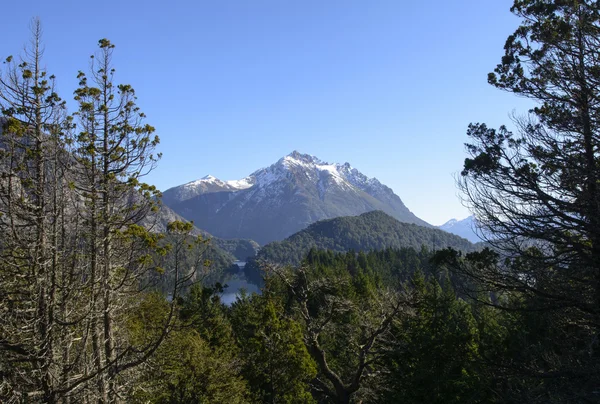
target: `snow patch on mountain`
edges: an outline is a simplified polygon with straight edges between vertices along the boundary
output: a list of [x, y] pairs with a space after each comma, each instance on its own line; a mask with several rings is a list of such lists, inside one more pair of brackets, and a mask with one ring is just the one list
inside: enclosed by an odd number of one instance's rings
[[393, 195], [393, 191], [381, 183], [375, 178], [369, 178], [347, 163], [341, 164], [333, 164], [325, 162], [314, 156], [294, 151], [272, 165], [258, 170], [246, 177], [238, 180], [223, 181], [211, 175], [207, 175], [202, 178], [171, 189], [165, 192], [169, 197], [181, 202], [207, 192], [217, 192], [221, 191], [234, 192], [256, 187], [252, 194], [256, 196], [270, 197], [274, 193], [282, 192], [281, 186], [272, 187], [272, 184], [279, 184], [284, 179], [296, 180], [301, 177], [317, 185], [320, 198], [324, 199], [331, 186], [342, 190], [358, 192], [362, 191], [374, 196], [384, 196]]
[[338, 186], [344, 189], [352, 189], [356, 187], [362, 190], [369, 186], [374, 186], [381, 185], [377, 179], [373, 178], [368, 178], [357, 170], [351, 167], [349, 163], [339, 164], [333, 164], [323, 161], [312, 155], [304, 154], [295, 151], [284, 157], [272, 166], [261, 169], [250, 175], [246, 180], [251, 181], [255, 178], [255, 183], [262, 187], [267, 186], [288, 176], [298, 173], [307, 175], [309, 180], [318, 182], [318, 186], [320, 190], [326, 191], [329, 181]]
[[207, 175], [199, 180], [192, 181], [183, 185], [183, 187], [191, 190], [196, 189], [200, 187], [210, 185], [214, 185], [222, 187], [226, 189], [243, 189], [248, 188], [253, 185], [247, 182], [246, 179], [229, 181], [224, 181], [217, 178], [211, 175]]
[[254, 184], [250, 178], [247, 177], [240, 180], [233, 180], [225, 181], [226, 184], [231, 187], [235, 189], [239, 189], [240, 190], [249, 188], [254, 185]]
[[[451, 219], [445, 223], [437, 227], [440, 227], [438, 228], [448, 229], [453, 227], [460, 223], [458, 219], [452, 218], [454, 219]], [[463, 219], [465, 221], [469, 220], [471, 217], [470, 215], [470, 217]]]
[[261, 243], [282, 239], [316, 221], [335, 217], [356, 215], [375, 210], [381, 210], [402, 221], [429, 227], [430, 225], [414, 215], [394, 192], [375, 178], [369, 178], [347, 163], [341, 164], [328, 163], [314, 156], [294, 151], [268, 167], [262, 168], [239, 180], [226, 181], [210, 176], [168, 190], [163, 193], [163, 201], [183, 216], [216, 235], [225, 238], [251, 238]]
[[246, 178], [239, 180], [223, 181], [211, 175], [206, 175], [206, 176], [198, 180], [193, 181], [183, 185], [185, 188], [194, 189], [202, 186], [209, 185], [216, 185], [224, 188], [231, 189], [237, 189], [239, 190], [248, 188], [254, 185]]
[[453, 218], [442, 225], [436, 227], [440, 229], [450, 233], [455, 234], [475, 243], [481, 241], [481, 239], [477, 233], [478, 233], [477, 221], [475, 220], [474, 216], [470, 216], [464, 219], [458, 220]]

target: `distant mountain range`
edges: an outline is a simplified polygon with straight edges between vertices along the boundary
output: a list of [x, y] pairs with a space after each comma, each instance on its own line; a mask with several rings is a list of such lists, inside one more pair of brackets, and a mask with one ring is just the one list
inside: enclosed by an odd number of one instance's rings
[[348, 164], [332, 164], [324, 162], [313, 156], [294, 151], [270, 166], [256, 171], [245, 178], [235, 181], [223, 181], [211, 176], [171, 188], [163, 193], [163, 202], [181, 216], [194, 222], [196, 226], [220, 238], [231, 238], [252, 239], [261, 244], [283, 239], [305, 228], [316, 221], [343, 216], [351, 216], [379, 209], [400, 221], [427, 227], [433, 227], [413, 214], [393, 191], [375, 178], [369, 178]]
[[482, 241], [480, 237], [477, 234], [477, 223], [473, 215], [461, 220], [452, 219], [437, 228], [445, 231], [450, 233], [455, 234], [468, 240], [474, 243]]
[[387, 248], [399, 248], [412, 247], [418, 250], [424, 246], [430, 249], [439, 249], [450, 247], [464, 251], [472, 251], [476, 248], [472, 243], [465, 239], [438, 229], [425, 227], [401, 222], [381, 211], [372, 211], [358, 216], [342, 217], [320, 221], [312, 224], [305, 229], [289, 237], [282, 241], [269, 243], [261, 249], [257, 257], [258, 261], [263, 260], [283, 264], [299, 264], [311, 248], [341, 252], [351, 250], [360, 251], [379, 250]]

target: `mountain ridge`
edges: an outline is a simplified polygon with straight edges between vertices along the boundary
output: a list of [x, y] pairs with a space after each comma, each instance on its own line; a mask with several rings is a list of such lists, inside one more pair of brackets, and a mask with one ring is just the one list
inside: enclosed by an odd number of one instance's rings
[[275, 263], [298, 265], [312, 248], [337, 252], [379, 250], [387, 248], [399, 248], [412, 247], [418, 250], [424, 246], [433, 249], [438, 249], [450, 247], [465, 251], [472, 251], [477, 248], [468, 240], [435, 228], [428, 228], [414, 224], [401, 222], [381, 211], [372, 211], [355, 216], [341, 217], [319, 221], [281, 241], [272, 242], [264, 246], [257, 255], [256, 261], [262, 260]]
[[459, 236], [465, 238], [474, 243], [482, 241], [481, 237], [477, 233], [477, 222], [475, 218], [471, 215], [464, 219], [459, 220], [454, 218], [439, 226], [436, 227], [439, 229]]
[[225, 238], [249, 238], [263, 244], [284, 238], [319, 220], [343, 216], [351, 216], [375, 210], [382, 210], [399, 220], [428, 227], [434, 227], [413, 214], [393, 191], [375, 178], [369, 178], [348, 163], [327, 163], [314, 156], [294, 151], [271, 165], [257, 170], [243, 179], [225, 182], [210, 175], [167, 190], [163, 193], [163, 202], [180, 215], [218, 237]]

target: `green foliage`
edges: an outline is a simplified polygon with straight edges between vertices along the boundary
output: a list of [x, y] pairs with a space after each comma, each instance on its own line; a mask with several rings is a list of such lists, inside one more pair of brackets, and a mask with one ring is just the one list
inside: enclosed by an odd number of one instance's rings
[[226, 251], [230, 254], [234, 256], [236, 260], [244, 261], [255, 256], [260, 247], [257, 243], [252, 240], [238, 239], [230, 239], [212, 238], [212, 240], [216, 246]]
[[194, 284], [187, 295], [181, 299], [181, 304], [180, 317], [183, 323], [193, 328], [206, 341], [215, 349], [225, 351], [232, 355], [237, 354], [237, 348], [232, 329], [225, 306], [221, 302], [219, 296], [224, 290], [222, 285], [218, 283], [213, 287], [207, 287], [200, 284]]
[[315, 375], [316, 371], [315, 365], [308, 353], [302, 339], [302, 329], [296, 321], [283, 316], [281, 304], [274, 299], [270, 294], [263, 296], [246, 297], [239, 300], [232, 305], [231, 319], [240, 348], [240, 356], [244, 362], [243, 369], [243, 375], [248, 380], [256, 402], [281, 403], [313, 403], [314, 401], [310, 393], [309, 383]]
[[[504, 125], [497, 130], [482, 124], [469, 125], [468, 154], [459, 184], [478, 221], [493, 238], [491, 242], [499, 254], [499, 260], [489, 260], [491, 256], [475, 255], [454, 261], [453, 268], [471, 279], [475, 298], [514, 312], [503, 324], [513, 332], [505, 341], [511, 348], [498, 355], [498, 375], [505, 377], [506, 397], [527, 402], [572, 402], [599, 401], [596, 387], [600, 382], [598, 308], [600, 304], [600, 204], [600, 175], [599, 140], [600, 56], [597, 51], [600, 45], [600, 4], [595, 1], [515, 0], [510, 10], [521, 19], [520, 26], [507, 38], [502, 59], [488, 78], [489, 83], [498, 88], [532, 100], [536, 103], [528, 116], [515, 119], [516, 131], [509, 131]], [[517, 377], [503, 370], [518, 367]]]
[[[231, 267], [235, 258], [214, 244], [213, 240], [198, 236], [191, 235], [190, 224], [182, 222], [174, 222], [169, 225], [169, 232], [161, 237], [155, 258], [160, 268], [173, 268], [177, 265], [186, 274], [190, 274], [190, 282], [200, 282], [204, 285], [210, 285], [218, 282], [222, 282], [226, 275], [226, 271]], [[150, 285], [168, 294], [173, 287], [174, 281], [172, 274], [166, 273], [150, 277]], [[183, 291], [187, 291], [189, 285], [184, 285]]]
[[234, 357], [212, 349], [209, 343], [202, 339], [196, 331], [188, 329], [184, 329], [172, 333], [158, 351], [151, 361], [151, 368], [142, 380], [137, 384], [127, 402], [164, 404], [169, 403], [245, 403], [250, 402], [246, 383], [239, 374], [237, 361]]
[[413, 278], [413, 287], [416, 294], [416, 312], [414, 316], [394, 323], [392, 332], [395, 337], [390, 340], [389, 352], [384, 359], [388, 370], [385, 384], [387, 388], [381, 402], [412, 402], [447, 403], [486, 402], [488, 393], [478, 365], [480, 358], [478, 349], [480, 338], [477, 324], [469, 304], [457, 298], [448, 281], [444, 282], [444, 287], [434, 278], [425, 279], [418, 271]]
[[[230, 328], [227, 321], [222, 321], [225, 338], [203, 338], [209, 328], [208, 323], [220, 325], [217, 321], [205, 322], [198, 318], [194, 309], [200, 306], [198, 297], [206, 295], [200, 287], [194, 287], [183, 306], [176, 325], [156, 352], [129, 393], [127, 402], [146, 403], [174, 403], [191, 402], [214, 403], [248, 403], [249, 394], [246, 383], [240, 375], [240, 363], [236, 356], [236, 351], [232, 343]], [[133, 339], [141, 346], [152, 342], [160, 332], [170, 313], [170, 306], [163, 296], [156, 293], [144, 294], [134, 311], [130, 312], [128, 329]], [[194, 313], [194, 317], [190, 320], [189, 313]], [[203, 297], [199, 300], [205, 301]]]
[[391, 319], [401, 312], [400, 281], [392, 282], [398, 289], [386, 287], [382, 282], [383, 277], [394, 277], [398, 273], [390, 274], [377, 266], [377, 253], [359, 254], [352, 252], [335, 254], [330, 251], [318, 251], [312, 250], [302, 267], [295, 269], [273, 268], [266, 280], [266, 291], [275, 295], [284, 303], [283, 309], [286, 316], [302, 324], [304, 345], [319, 368], [313, 384], [313, 395], [321, 401], [345, 403], [352, 399], [373, 400], [378, 390], [376, 378], [369, 378], [368, 374], [374, 374], [380, 371], [381, 340], [388, 334]]
[[318, 222], [280, 242], [273, 242], [263, 247], [257, 256], [257, 260], [298, 265], [312, 247], [321, 250], [330, 250], [338, 252], [379, 250], [387, 248], [395, 248], [412, 247], [419, 250], [422, 246], [432, 249], [451, 247], [461, 250], [471, 251], [475, 248], [470, 242], [455, 235], [439, 230], [401, 222], [380, 211], [375, 211], [352, 217], [342, 217]]
[[135, 299], [129, 313], [125, 316], [127, 333], [131, 342], [140, 348], [150, 343], [162, 333], [162, 325], [169, 320], [169, 316], [173, 314], [169, 305], [162, 294], [154, 292], [151, 292], [142, 294]]

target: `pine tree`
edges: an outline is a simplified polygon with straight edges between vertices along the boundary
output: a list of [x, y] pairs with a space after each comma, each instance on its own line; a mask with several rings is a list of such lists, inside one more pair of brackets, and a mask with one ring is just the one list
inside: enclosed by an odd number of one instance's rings
[[[0, 143], [0, 368], [0, 400], [34, 400], [46, 402], [117, 402], [135, 376], [133, 370], [146, 361], [158, 348], [172, 328], [178, 294], [185, 289], [200, 266], [182, 262], [181, 241], [189, 238], [192, 227], [190, 223], [173, 222], [168, 228], [175, 245], [171, 246], [142, 226], [142, 220], [156, 209], [154, 200], [159, 191], [140, 180], [158, 161], [152, 150], [159, 143], [152, 127], [143, 123], [144, 117], [135, 103], [135, 93], [129, 85], [114, 85], [111, 58], [113, 46], [108, 40], [100, 40], [99, 62], [92, 58], [91, 86], [84, 73], [80, 73], [80, 87], [76, 92], [79, 109], [76, 121], [66, 115], [65, 104], [54, 91], [54, 79], [42, 67], [41, 25], [36, 19], [32, 26], [32, 41], [23, 59], [18, 63], [9, 58], [0, 81], [1, 134]], [[136, 309], [147, 288], [155, 287], [157, 278], [165, 278], [172, 287], [169, 314], [151, 338], [139, 343], [132, 339], [126, 316]], [[168, 262], [166, 269], [156, 266], [161, 261]], [[162, 258], [172, 251], [173, 258]]]
[[[484, 228], [484, 233], [503, 258], [501, 265], [494, 263], [496, 257], [490, 252], [471, 255], [471, 264], [462, 266], [463, 272], [476, 280], [480, 288], [473, 296], [485, 296], [486, 291], [500, 292], [495, 304], [539, 311], [551, 316], [553, 325], [570, 337], [553, 340], [554, 348], [544, 353], [545, 361], [525, 366], [530, 374], [552, 380], [548, 385], [559, 391], [558, 399], [598, 399], [592, 388], [600, 379], [598, 335], [600, 331], [600, 161], [600, 119], [600, 3], [587, 0], [515, 0], [511, 10], [522, 19], [522, 25], [506, 40], [505, 55], [487, 81], [498, 88], [532, 100], [537, 104], [526, 117], [515, 118], [516, 134], [503, 127], [496, 130], [481, 124], [470, 124], [468, 134], [473, 142], [466, 147], [471, 156], [466, 159], [459, 184], [469, 205]], [[540, 401], [547, 401], [552, 397], [540, 395]]]
[[[131, 388], [131, 392], [127, 397], [127, 402], [152, 403], [179, 403], [183, 402], [196, 403], [204, 402], [215, 403], [248, 403], [250, 396], [246, 381], [240, 376], [241, 360], [235, 347], [229, 344], [229, 338], [206, 340], [197, 329], [198, 325], [203, 326], [203, 331], [207, 331], [204, 323], [197, 324], [193, 320], [190, 325], [190, 316], [195, 308], [186, 301], [186, 313], [182, 316], [164, 342], [142, 370], [141, 376]], [[135, 338], [152, 340], [158, 335], [148, 336], [148, 330], [160, 330], [169, 313], [169, 305], [163, 297], [157, 293], [144, 295], [142, 304], [138, 305], [130, 317], [130, 327], [134, 332]], [[191, 291], [198, 291], [202, 289], [195, 285]], [[230, 324], [220, 323], [221, 329]], [[187, 296], [186, 300], [196, 300]]]
[[299, 323], [286, 317], [281, 306], [272, 294], [262, 296], [244, 297], [235, 302], [232, 307], [232, 322], [240, 349], [239, 355], [243, 360], [242, 374], [248, 381], [255, 400], [264, 403], [313, 403], [309, 383], [316, 374], [315, 364], [310, 357], [304, 344], [302, 330]]
[[[81, 224], [81, 240], [83, 247], [79, 264], [84, 268], [86, 280], [84, 287], [89, 296], [88, 330], [91, 341], [91, 366], [97, 394], [101, 402], [116, 402], [130, 377], [124, 377], [123, 373], [144, 363], [166, 337], [174, 317], [173, 306], [157, 337], [138, 347], [122, 333], [122, 320], [137, 304], [136, 296], [149, 284], [155, 267], [154, 256], [167, 251], [159, 242], [159, 238], [141, 225], [145, 216], [157, 209], [153, 200], [159, 192], [153, 187], [140, 182], [145, 174], [155, 166], [158, 156], [153, 151], [159, 140], [153, 133], [155, 129], [144, 122], [145, 116], [136, 105], [135, 91], [130, 85], [114, 85], [112, 61], [113, 43], [103, 38], [99, 43], [99, 52], [91, 58], [90, 75], [79, 72], [80, 85], [74, 95], [79, 105], [77, 126], [71, 149], [75, 162], [71, 168], [73, 192], [77, 200], [74, 204]], [[182, 268], [177, 257], [172, 269], [176, 275], [164, 274], [173, 280], [174, 288], [170, 298], [175, 302], [184, 282], [192, 277], [194, 268]], [[169, 232], [182, 233], [185, 239], [192, 225], [175, 222], [169, 226]]]
[[414, 316], [393, 323], [392, 330], [394, 337], [389, 339], [388, 353], [384, 359], [388, 371], [384, 373], [384, 393], [381, 402], [412, 402], [445, 403], [485, 402], [489, 399], [484, 391], [487, 387], [478, 372], [476, 362], [481, 360], [478, 353], [479, 336], [475, 320], [467, 303], [457, 298], [448, 280], [444, 281], [444, 288], [433, 276], [426, 280], [422, 272], [416, 272], [412, 281], [416, 300]]
[[2, 235], [0, 261], [0, 372], [3, 376], [0, 385], [0, 400], [13, 398], [24, 399], [32, 398], [50, 402], [56, 402], [56, 390], [65, 383], [62, 373], [68, 354], [56, 348], [68, 344], [68, 328], [60, 320], [71, 298], [62, 287], [68, 271], [64, 264], [67, 241], [63, 232], [65, 224], [64, 163], [63, 143], [66, 119], [65, 104], [56, 93], [54, 76], [49, 75], [43, 66], [42, 28], [39, 19], [33, 19], [31, 26], [31, 40], [19, 62], [11, 57], [6, 59], [4, 73], [0, 77], [0, 146], [0, 231]]
[[[386, 354], [382, 342], [390, 336], [390, 329], [393, 321], [407, 314], [412, 299], [411, 293], [398, 288], [377, 287], [377, 281], [359, 270], [355, 252], [337, 255], [338, 262], [330, 267], [322, 265], [298, 267], [293, 270], [272, 267], [267, 268], [273, 278], [267, 280], [267, 287], [271, 287], [283, 294], [290, 307], [287, 314], [296, 318], [302, 325], [306, 349], [316, 364], [318, 371], [317, 377], [312, 381], [314, 397], [336, 403], [348, 403], [358, 400], [373, 401], [379, 388], [381, 360]], [[313, 252], [313, 262], [319, 253]]]

